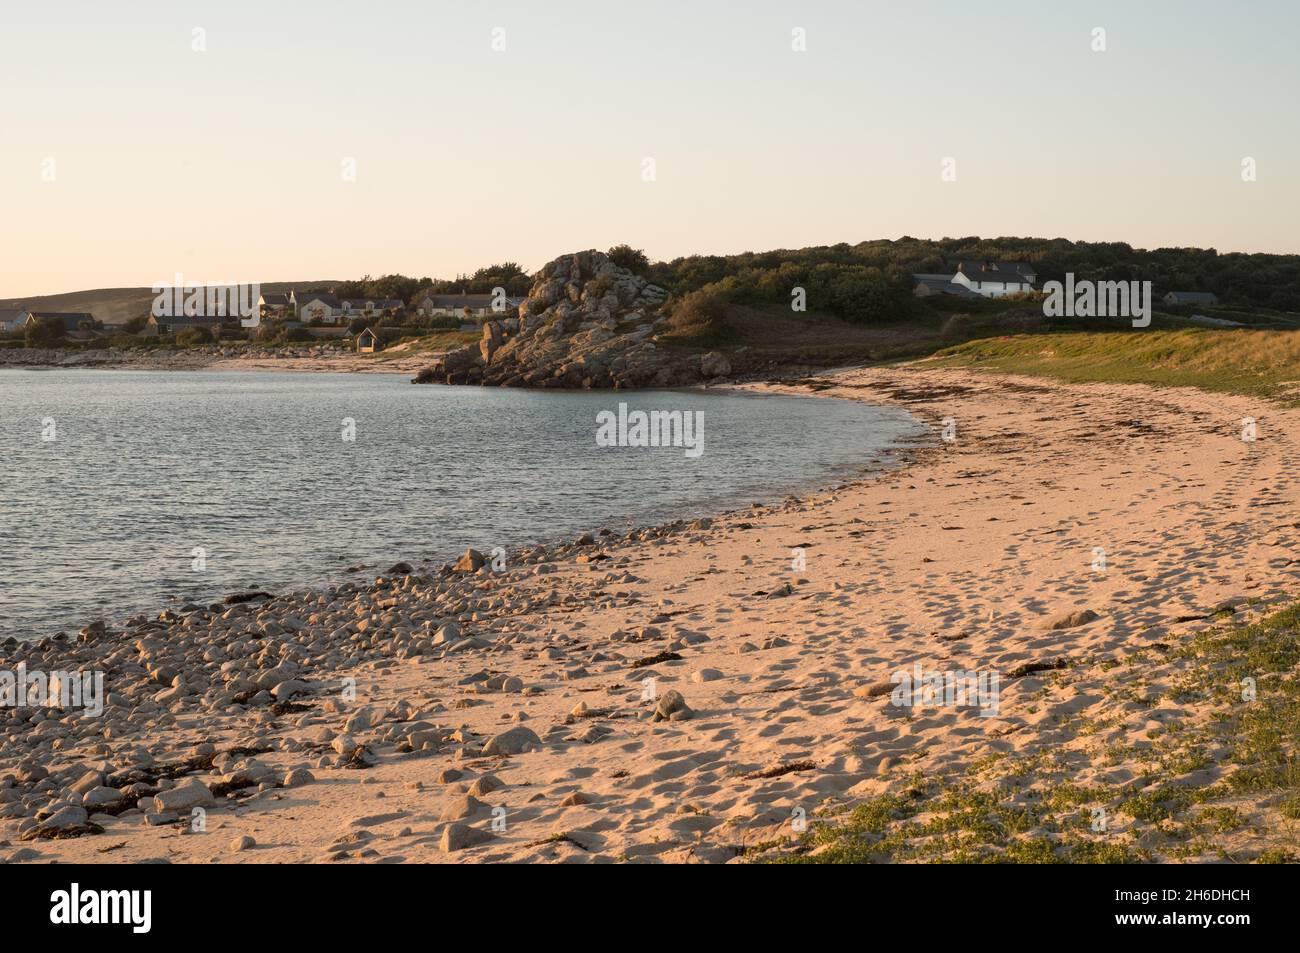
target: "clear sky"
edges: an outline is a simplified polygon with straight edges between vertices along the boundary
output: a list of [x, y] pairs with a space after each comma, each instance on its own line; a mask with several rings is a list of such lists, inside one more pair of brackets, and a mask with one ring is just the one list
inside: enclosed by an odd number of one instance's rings
[[[570, 0], [539, 2], [148, 0], [41, 3], [0, 2], [0, 297], [155, 283], [180, 271], [190, 281], [262, 281], [349, 278], [392, 272], [447, 277], [496, 261], [515, 260], [531, 271], [562, 252], [627, 242], [658, 258], [911, 236], [1026, 235], [1247, 251], [1300, 252], [1299, 1], [1259, 0], [789, 2]], [[1242, 182], [1244, 157], [1257, 163], [1257, 181]], [[955, 159], [956, 181], [942, 181], [943, 159]], [[794, 29], [806, 30], [806, 51], [792, 50]], [[1105, 29], [1105, 52], [1093, 51], [1096, 27]]]

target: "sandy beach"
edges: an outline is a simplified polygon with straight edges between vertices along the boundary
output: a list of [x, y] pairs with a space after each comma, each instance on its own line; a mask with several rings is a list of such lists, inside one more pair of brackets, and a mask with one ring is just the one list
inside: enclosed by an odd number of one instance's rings
[[[906, 367], [845, 371], [759, 387], [898, 404], [935, 426], [931, 442], [908, 449], [903, 467], [809, 497], [630, 534], [508, 554], [504, 571], [385, 573], [376, 585], [250, 600], [225, 609], [3, 649], [4, 667], [104, 669], [109, 699], [104, 715], [0, 713], [0, 858], [13, 861], [170, 862], [741, 862], [818, 853], [803, 835], [833, 829], [853, 806], [908, 795], [921, 783], [964, 784], [1011, 804], [1036, 804], [1065, 785], [1105, 791], [1106, 829], [1033, 827], [1012, 837], [1117, 843], [1143, 860], [1205, 859], [1208, 848], [1123, 805], [1171, 777], [1166, 739], [1207, 729], [1216, 703], [1178, 694], [1191, 664], [1176, 650], [1225, 617], [1248, 619], [1279, 609], [1295, 586], [1296, 412], [1240, 397], [1129, 385], [1082, 385]], [[998, 674], [997, 713], [953, 706], [901, 707], [891, 701], [892, 674], [921, 668]], [[1263, 850], [1295, 848], [1297, 834], [1268, 798], [1243, 790], [1231, 806], [1251, 823], [1216, 833], [1212, 848], [1248, 859]], [[1211, 744], [1183, 774], [1202, 786], [1221, 782], [1239, 768]], [[1097, 806], [1086, 799], [1061, 806], [1060, 818]], [[1259, 439], [1242, 441], [1242, 418], [1255, 418]]]

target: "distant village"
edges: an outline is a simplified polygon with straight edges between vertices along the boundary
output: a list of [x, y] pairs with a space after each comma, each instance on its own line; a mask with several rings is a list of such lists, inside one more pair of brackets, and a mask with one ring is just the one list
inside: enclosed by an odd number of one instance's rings
[[293, 292], [261, 294], [257, 304], [261, 320], [257, 328], [241, 327], [239, 318], [228, 314], [159, 316], [151, 313], [138, 330], [125, 331], [122, 325], [106, 325], [89, 312], [61, 312], [0, 309], [0, 332], [12, 334], [42, 324], [52, 328], [54, 337], [78, 342], [128, 333], [155, 339], [173, 337], [195, 328], [207, 331], [215, 343], [222, 331], [256, 337], [260, 328], [270, 329], [296, 340], [344, 340], [363, 353], [381, 350], [385, 343], [403, 336], [409, 337], [439, 329], [478, 331], [485, 319], [515, 311], [524, 299], [483, 294], [440, 294], [423, 291], [410, 306], [398, 299], [370, 298], [341, 298], [328, 292]]
[[[205, 343], [197, 332], [181, 337], [195, 328], [207, 332], [211, 343], [236, 337], [287, 342], [340, 341], [363, 353], [375, 352], [399, 338], [421, 336], [436, 330], [478, 331], [487, 318], [514, 312], [523, 299], [490, 294], [420, 292], [409, 305], [399, 299], [342, 297], [318, 291], [261, 294], [257, 305], [261, 320], [256, 328], [241, 326], [239, 319], [228, 314], [159, 316], [154, 314], [126, 325], [106, 325], [91, 313], [0, 309], [0, 333], [15, 335], [42, 324], [51, 329], [48, 338], [82, 342], [127, 334], [146, 339], [171, 339], [183, 344]], [[1022, 262], [960, 261], [951, 273], [918, 273], [911, 276], [913, 294], [918, 297], [993, 298], [1039, 294], [1038, 275], [1033, 266]], [[1168, 306], [1214, 306], [1218, 297], [1208, 292], [1170, 291], [1160, 299]]]

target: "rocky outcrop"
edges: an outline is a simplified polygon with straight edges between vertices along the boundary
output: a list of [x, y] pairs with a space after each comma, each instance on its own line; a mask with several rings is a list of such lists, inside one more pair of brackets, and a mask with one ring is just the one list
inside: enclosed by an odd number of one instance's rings
[[516, 314], [485, 322], [479, 343], [448, 353], [415, 379], [416, 383], [478, 384], [525, 387], [608, 388], [684, 386], [730, 373], [730, 365], [722, 355], [697, 355], [661, 347], [654, 338], [667, 318], [664, 307], [668, 292], [614, 263], [599, 251], [584, 251], [559, 257], [537, 272], [532, 289]]

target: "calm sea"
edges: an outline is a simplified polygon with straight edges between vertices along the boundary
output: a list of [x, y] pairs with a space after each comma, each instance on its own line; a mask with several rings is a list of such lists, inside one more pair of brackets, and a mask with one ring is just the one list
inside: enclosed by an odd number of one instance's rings
[[[404, 376], [273, 373], [3, 370], [0, 384], [0, 636], [37, 637], [190, 601], [207, 603], [245, 587], [271, 590], [367, 579], [396, 561], [446, 560], [471, 546], [483, 550], [718, 512], [733, 504], [770, 500], [888, 465], [890, 447], [924, 428], [901, 410], [833, 399], [689, 392], [551, 392], [410, 385]], [[703, 454], [690, 458], [682, 448], [598, 447], [596, 415], [622, 402], [630, 409], [695, 411], [703, 415]]]

